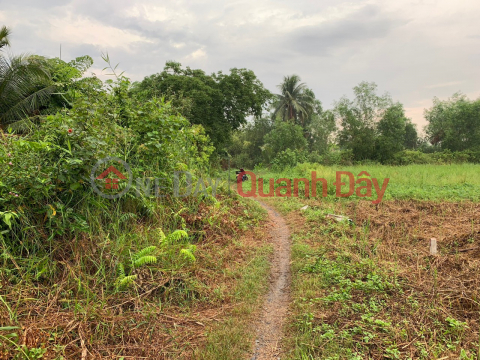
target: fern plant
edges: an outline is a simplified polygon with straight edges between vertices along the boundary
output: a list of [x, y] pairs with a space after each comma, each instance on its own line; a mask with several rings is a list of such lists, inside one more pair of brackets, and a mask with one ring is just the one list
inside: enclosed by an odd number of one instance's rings
[[115, 283], [118, 290], [119, 289], [124, 288], [130, 285], [134, 284], [137, 277], [137, 275], [129, 275], [127, 276], [125, 272], [125, 268], [123, 264], [119, 262], [117, 270], [117, 278]]
[[184, 248], [180, 250], [180, 254], [184, 257], [183, 258], [189, 262], [195, 262], [196, 260], [194, 253], [196, 250], [196, 246], [194, 245], [190, 245], [186, 248]]
[[133, 255], [132, 260], [133, 268], [138, 268], [144, 265], [148, 264], [152, 264], [157, 262], [157, 257], [153, 255], [151, 255], [157, 251], [157, 247], [155, 246], [150, 246], [145, 248], [137, 253]]
[[162, 230], [163, 238], [161, 241], [162, 244], [169, 245], [176, 243], [183, 239], [188, 239], [188, 235], [186, 231], [182, 230], [176, 230], [173, 232], [165, 237]]
[[[171, 233], [166, 236], [161, 228], [157, 229], [159, 237], [159, 246], [149, 246], [131, 255], [128, 262], [119, 262], [117, 269], [117, 277], [115, 283], [118, 290], [133, 285], [135, 285], [137, 278], [136, 270], [144, 266], [154, 264], [158, 261], [157, 256], [161, 253], [165, 255], [169, 254], [174, 257], [178, 248], [178, 244], [183, 240], [189, 237], [187, 232], [183, 230], [177, 230]], [[186, 263], [192, 263], [196, 261], [195, 254], [196, 246], [191, 244], [181, 248], [179, 254], [181, 259], [180, 264], [182, 266]]]
[[131, 285], [135, 284], [135, 280], [137, 279], [137, 275], [133, 273], [135, 270], [145, 265], [152, 264], [157, 262], [157, 257], [153, 255], [158, 249], [156, 246], [149, 246], [131, 256], [131, 263], [129, 275], [126, 273], [124, 264], [120, 263], [118, 265], [116, 284], [117, 289], [125, 288]]
[[[177, 230], [173, 232], [166, 237], [160, 228], [160, 241], [163, 246], [170, 246], [180, 242], [183, 239], [188, 239], [188, 233], [183, 230]], [[196, 250], [196, 245], [189, 245], [185, 248], [181, 248], [180, 253], [181, 257], [189, 262], [195, 262], [196, 260], [194, 253]]]

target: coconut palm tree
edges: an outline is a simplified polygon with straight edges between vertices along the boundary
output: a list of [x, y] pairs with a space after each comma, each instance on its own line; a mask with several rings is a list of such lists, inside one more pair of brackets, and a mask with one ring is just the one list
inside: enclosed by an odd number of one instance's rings
[[55, 91], [55, 87], [51, 83], [50, 76], [48, 72], [41, 63], [30, 56], [26, 55], [12, 56], [9, 57], [0, 55], [0, 127], [23, 120], [27, 119], [39, 114], [39, 110], [42, 105], [46, 104], [51, 94]]
[[4, 26], [0, 28], [0, 49], [6, 46], [8, 46], [10, 45], [9, 41], [10, 29], [9, 29], [5, 26]]
[[284, 121], [293, 121], [300, 124], [305, 127], [305, 122], [309, 115], [313, 112], [314, 106], [314, 99], [308, 91], [305, 83], [301, 83], [301, 78], [297, 75], [293, 75], [291, 76], [285, 76], [283, 82], [278, 86], [282, 93], [276, 95], [278, 99], [275, 110], [272, 117], [275, 118], [279, 113]]
[[[10, 56], [6, 56], [0, 53], [0, 127], [21, 121], [28, 122], [31, 117], [37, 115], [41, 106], [45, 104], [55, 89], [53, 85], [48, 72], [45, 68], [40, 59], [28, 55]], [[8, 37], [11, 31], [4, 25], [0, 30], [0, 48], [10, 45]]]

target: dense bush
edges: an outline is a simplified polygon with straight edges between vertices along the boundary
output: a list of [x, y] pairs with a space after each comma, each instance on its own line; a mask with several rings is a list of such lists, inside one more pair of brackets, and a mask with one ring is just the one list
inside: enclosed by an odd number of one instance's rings
[[[89, 93], [76, 101], [72, 108], [44, 118], [35, 130], [24, 136], [0, 133], [0, 210], [4, 220], [0, 226], [5, 238], [21, 242], [38, 237], [46, 228], [50, 233], [48, 237], [86, 229], [87, 224], [85, 210], [89, 203], [102, 201], [92, 190], [89, 182], [90, 172], [97, 161], [110, 155], [123, 159], [132, 167], [133, 177], [160, 177], [171, 183], [174, 170], [206, 171], [209, 164], [209, 157], [213, 149], [201, 126], [193, 126], [184, 118], [176, 114], [170, 104], [158, 99], [142, 102], [131, 99], [127, 102], [119, 102], [129, 86], [128, 78], [120, 78], [115, 82], [90, 88]], [[16, 230], [6, 234], [14, 217], [19, 219], [13, 225]], [[127, 199], [122, 202], [138, 202], [142, 199]], [[36, 226], [42, 224], [44, 229]]]
[[267, 118], [259, 118], [243, 127], [241, 131], [234, 132], [228, 151], [232, 158], [231, 166], [241, 168], [246, 168], [253, 169], [255, 165], [264, 160], [264, 155], [263, 151], [265, 143], [265, 135], [271, 131], [273, 127], [273, 123], [271, 119]]
[[464, 94], [456, 93], [450, 99], [443, 101], [434, 97], [432, 108], [425, 111], [425, 117], [428, 122], [426, 129], [427, 135], [432, 144], [438, 144], [443, 150], [460, 151], [467, 150], [476, 148], [480, 141], [480, 99], [474, 100], [470, 100]]
[[296, 125], [290, 122], [282, 122], [278, 121], [273, 128], [265, 137], [264, 155], [266, 161], [271, 161], [279, 154], [287, 149], [294, 150], [305, 150], [307, 147], [307, 141], [304, 136], [302, 127], [300, 125]]
[[419, 151], [404, 150], [393, 155], [393, 159], [388, 163], [395, 165], [425, 164], [442, 164], [465, 163], [469, 162], [472, 163], [480, 163], [480, 150], [467, 150], [460, 152], [452, 152], [448, 150], [438, 152], [426, 153]]
[[276, 155], [272, 162], [272, 166], [274, 170], [282, 170], [286, 168], [290, 168], [294, 167], [298, 164], [306, 161], [306, 157], [304, 153], [298, 150], [292, 150], [288, 148], [286, 150], [282, 151]]

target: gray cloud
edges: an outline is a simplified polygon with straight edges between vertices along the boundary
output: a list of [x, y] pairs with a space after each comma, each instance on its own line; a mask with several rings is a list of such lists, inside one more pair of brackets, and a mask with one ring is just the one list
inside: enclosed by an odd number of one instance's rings
[[141, 0], [133, 2], [129, 0], [16, 0], [0, 0], [0, 23], [11, 27], [13, 31], [11, 51], [36, 53], [47, 56], [58, 56], [60, 42], [64, 60], [89, 53], [95, 60], [93, 71], [99, 73], [104, 66], [100, 54], [107, 51], [114, 63], [118, 63], [134, 81], [162, 70], [166, 60], [175, 60], [192, 67], [201, 68], [208, 72], [227, 71], [233, 67], [251, 68], [268, 88], [274, 91], [284, 75], [296, 73], [313, 89], [326, 108], [343, 95], [351, 96], [351, 88], [363, 80], [377, 82], [380, 91], [389, 91], [394, 99], [403, 103], [416, 123], [422, 124], [423, 108], [430, 106], [433, 96], [444, 98], [460, 90], [473, 97], [479, 96], [480, 25], [477, 19], [480, 5], [477, 0], [437, 1], [434, 7], [425, 2], [365, 0], [355, 2], [302, 0], [294, 2], [283, 0], [248, 0], [224, 2], [217, 0]]
[[407, 23], [406, 20], [396, 18], [388, 14], [384, 14], [379, 6], [373, 5], [367, 5], [345, 18], [337, 21], [330, 21], [316, 25], [299, 28], [290, 35], [289, 45], [299, 53], [314, 56], [323, 56], [331, 54], [334, 49], [350, 46], [349, 47], [365, 46], [366, 43], [373, 40], [386, 37], [391, 30], [396, 27]]

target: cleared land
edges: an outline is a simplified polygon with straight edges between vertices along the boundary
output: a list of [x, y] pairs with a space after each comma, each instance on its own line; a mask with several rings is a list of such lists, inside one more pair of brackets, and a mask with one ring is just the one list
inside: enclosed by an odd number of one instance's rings
[[[337, 169], [360, 173], [364, 169], [377, 178], [389, 175], [390, 180], [388, 200], [376, 205], [358, 198], [338, 199], [331, 194], [326, 198], [268, 198], [267, 201], [283, 213], [292, 232], [292, 300], [284, 343], [286, 351], [281, 359], [477, 359], [479, 352], [480, 204], [462, 198], [477, 198], [473, 190], [479, 185], [474, 165], [403, 167], [361, 167]], [[296, 169], [291, 172], [261, 174], [265, 178], [293, 177], [302, 172]], [[429, 247], [431, 237], [438, 239], [438, 256], [430, 256]], [[353, 223], [335, 221], [325, 215], [334, 213], [347, 216]], [[334, 169], [326, 168], [323, 174], [334, 180]], [[417, 198], [434, 198], [435, 200], [406, 200], [407, 193]], [[431, 188], [445, 190], [430, 193]], [[454, 186], [453, 192], [448, 191], [450, 185]], [[299, 210], [307, 204], [307, 210]]]

